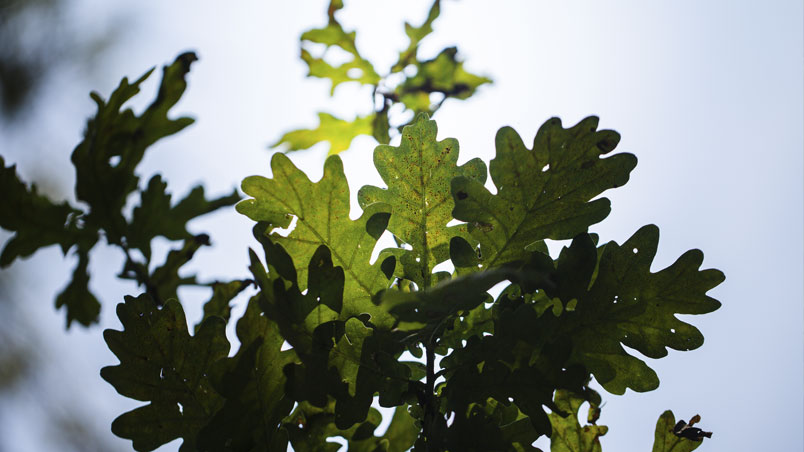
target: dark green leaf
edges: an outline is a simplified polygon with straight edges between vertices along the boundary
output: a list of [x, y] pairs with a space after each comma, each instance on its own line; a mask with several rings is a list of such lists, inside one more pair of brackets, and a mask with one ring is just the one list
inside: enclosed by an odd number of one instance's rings
[[228, 323], [230, 316], [231, 308], [230, 301], [254, 282], [250, 280], [235, 280], [225, 283], [217, 282], [212, 284], [213, 294], [210, 300], [204, 304], [204, 316], [201, 323], [196, 326], [196, 332], [205, 319], [212, 316], [222, 317]]
[[213, 363], [227, 356], [230, 347], [225, 335], [225, 321], [212, 316], [202, 324], [195, 336], [189, 336], [183, 310], [177, 301], [169, 300], [161, 310], [147, 294], [135, 298], [126, 296], [125, 303], [118, 304], [117, 313], [124, 331], [104, 330], [104, 337], [109, 347], [120, 361], [119, 365], [106, 367], [101, 370], [101, 376], [123, 396], [151, 403], [119, 416], [112, 424], [112, 432], [123, 438], [132, 439], [135, 451], [150, 451], [177, 438], [183, 438], [181, 452], [197, 450], [196, 436], [223, 404], [223, 399], [212, 389], [208, 374]]
[[591, 116], [570, 129], [562, 129], [560, 119], [553, 118], [541, 127], [534, 140], [533, 150], [527, 149], [515, 131], [508, 127], [501, 128], [496, 137], [497, 156], [490, 163], [490, 173], [497, 190], [496, 195], [490, 192], [480, 183], [464, 176], [452, 180], [452, 191], [455, 201], [454, 215], [456, 219], [469, 222], [469, 231], [480, 244], [480, 263], [486, 268], [525, 258], [528, 249], [544, 239], [569, 239], [606, 217], [610, 210], [608, 198], [601, 198], [590, 201], [604, 191], [625, 184], [636, 163], [635, 156], [621, 153], [602, 160], [600, 156], [613, 150], [619, 140], [619, 135], [612, 131], [596, 131], [598, 119]]
[[139, 117], [130, 109], [121, 110], [124, 104], [139, 92], [139, 87], [153, 70], [149, 71], [132, 84], [125, 77], [106, 102], [95, 92], [91, 96], [97, 105], [97, 115], [88, 122], [83, 141], [73, 150], [72, 161], [76, 168], [76, 197], [90, 206], [90, 212], [86, 218], [87, 227], [104, 229], [109, 243], [119, 244], [127, 223], [122, 213], [129, 194], [137, 188], [138, 180], [135, 170], [148, 147], [160, 139], [178, 132], [193, 122], [190, 118], [169, 119], [167, 113], [176, 104], [186, 88], [185, 76], [189, 71], [191, 63], [198, 59], [194, 53], [188, 52], [179, 56], [174, 63], [164, 68], [163, 78], [156, 98]]
[[186, 240], [193, 236], [186, 230], [186, 223], [195, 218], [223, 207], [234, 205], [240, 198], [236, 191], [227, 196], [211, 200], [206, 200], [203, 186], [197, 186], [183, 199], [171, 207], [171, 195], [166, 192], [167, 183], [162, 181], [161, 176], [155, 175], [151, 179], [146, 190], [141, 193], [140, 205], [134, 208], [132, 220], [126, 235], [127, 242], [130, 247], [140, 249], [148, 260], [152, 252], [150, 245], [152, 239], [158, 236], [162, 236], [170, 240]]
[[240, 451], [285, 450], [288, 442], [287, 430], [279, 427], [282, 421], [290, 412], [294, 401], [285, 394], [285, 378], [282, 368], [287, 364], [296, 361], [296, 355], [292, 350], [280, 351], [284, 341], [276, 325], [261, 314], [257, 297], [249, 302], [246, 312], [237, 325], [237, 334], [242, 346], [234, 357], [221, 360], [214, 365], [211, 373], [214, 387], [226, 400], [223, 406], [199, 434], [199, 451]]
[[655, 372], [641, 360], [627, 353], [621, 344], [628, 346], [651, 358], [659, 358], [667, 355], [667, 347], [677, 350], [692, 350], [703, 344], [703, 335], [694, 327], [678, 319], [675, 314], [701, 314], [715, 311], [721, 304], [705, 294], [725, 279], [719, 270], [699, 270], [704, 255], [698, 250], [692, 250], [685, 253], [672, 265], [656, 273], [649, 271], [656, 252], [659, 232], [656, 226], [650, 225], [642, 228], [622, 245], [612, 242], [604, 245], [594, 279], [595, 268], [587, 264], [598, 259], [598, 253], [589, 235], [582, 235], [573, 240], [572, 245], [560, 254], [556, 276], [557, 289], [551, 293], [560, 296], [565, 304], [572, 298], [577, 300], [574, 310], [561, 316], [561, 330], [571, 335], [573, 346], [573, 361], [581, 363], [594, 374], [597, 381], [608, 391], [615, 394], [623, 394], [627, 387], [640, 392], [655, 389], [659, 382]]
[[72, 280], [68, 285], [56, 298], [56, 308], [58, 309], [65, 305], [67, 313], [67, 327], [69, 328], [72, 321], [75, 320], [81, 324], [87, 326], [98, 321], [98, 317], [100, 310], [100, 303], [97, 299], [90, 291], [88, 286], [89, 280], [89, 276], [87, 268], [89, 262], [88, 253], [79, 251], [78, 255], [79, 259], [78, 263], [74, 271]]
[[76, 223], [76, 216], [83, 213], [71, 207], [68, 203], [55, 204], [46, 197], [39, 194], [35, 185], [31, 185], [30, 189], [18, 178], [14, 164], [6, 168], [4, 160], [0, 156], [0, 228], [15, 232], [14, 236], [6, 243], [0, 257], [0, 267], [5, 267], [11, 264], [16, 258], [29, 256], [40, 248], [56, 244], [60, 246], [64, 254], [74, 245], [79, 243], [88, 251], [97, 239], [97, 233], [79, 229]]

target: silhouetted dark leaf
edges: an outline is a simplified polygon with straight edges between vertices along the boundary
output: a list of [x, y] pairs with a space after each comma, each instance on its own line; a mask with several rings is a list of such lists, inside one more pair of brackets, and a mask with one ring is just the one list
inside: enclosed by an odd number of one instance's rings
[[210, 369], [215, 362], [227, 356], [230, 347], [225, 335], [225, 322], [217, 317], [211, 317], [203, 322], [195, 336], [189, 335], [183, 310], [177, 300], [168, 300], [161, 309], [146, 293], [136, 298], [126, 297], [125, 302], [118, 305], [117, 312], [123, 327], [123, 331], [105, 330], [104, 337], [109, 347], [120, 361], [119, 365], [102, 368], [100, 375], [120, 393], [120, 395], [150, 403], [120, 416], [112, 423], [112, 430], [117, 436], [133, 440], [134, 450], [150, 451], [177, 438], [184, 439], [180, 451], [197, 451], [196, 436], [225, 402], [212, 388], [209, 376]]

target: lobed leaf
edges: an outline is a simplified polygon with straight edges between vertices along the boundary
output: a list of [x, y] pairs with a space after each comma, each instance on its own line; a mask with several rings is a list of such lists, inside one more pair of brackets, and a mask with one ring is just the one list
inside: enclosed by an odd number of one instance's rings
[[137, 189], [138, 181], [135, 169], [142, 159], [146, 149], [160, 139], [178, 132], [193, 122], [190, 118], [169, 119], [167, 115], [170, 109], [176, 104], [186, 88], [185, 76], [189, 72], [190, 66], [197, 58], [194, 53], [188, 52], [178, 56], [175, 62], [163, 68], [163, 76], [156, 99], [138, 116], [130, 109], [121, 110], [124, 104], [139, 92], [140, 86], [153, 70], [147, 72], [131, 84], [125, 77], [106, 102], [95, 92], [91, 96], [97, 105], [97, 115], [89, 120], [83, 141], [73, 151], [71, 159], [76, 169], [76, 198], [89, 204], [90, 211], [85, 220], [88, 228], [104, 229], [109, 243], [119, 244], [126, 228], [126, 221], [122, 213], [129, 194]]
[[297, 361], [295, 352], [291, 350], [281, 351], [284, 340], [275, 323], [263, 316], [258, 302], [259, 297], [250, 300], [245, 313], [237, 324], [237, 334], [241, 346], [235, 356], [223, 359], [214, 364], [210, 372], [212, 384], [219, 394], [226, 399], [221, 408], [198, 435], [199, 450], [212, 451], [286, 450], [288, 442], [288, 431], [281, 426], [282, 421], [291, 411], [294, 402], [285, 391], [284, 365]]
[[286, 145], [287, 151], [294, 151], [307, 149], [320, 142], [326, 141], [330, 143], [328, 155], [337, 154], [349, 148], [353, 139], [359, 135], [373, 135], [376, 129], [375, 122], [375, 115], [356, 117], [354, 121], [346, 121], [326, 113], [319, 113], [319, 126], [314, 129], [300, 129], [287, 132], [275, 143], [271, 147]]
[[[557, 390], [555, 396], [555, 405], [566, 414], [550, 413], [549, 417], [552, 425], [551, 444], [551, 452], [601, 452], [602, 450], [599, 438], [607, 433], [609, 427], [593, 425], [581, 426], [578, 420], [578, 414], [581, 406], [586, 400], [564, 390]], [[593, 404], [589, 409], [591, 414], [595, 408]]]
[[143, 294], [136, 298], [128, 297], [117, 308], [117, 314], [123, 326], [123, 331], [104, 330], [104, 340], [120, 361], [120, 365], [104, 367], [100, 375], [123, 396], [150, 403], [119, 416], [112, 424], [112, 432], [118, 436], [132, 440], [134, 449], [140, 451], [150, 451], [177, 438], [184, 439], [180, 451], [197, 451], [196, 436], [223, 404], [223, 400], [212, 388], [209, 375], [213, 363], [227, 356], [230, 347], [225, 334], [225, 322], [220, 318], [212, 317], [203, 322], [195, 336], [189, 336], [184, 313], [178, 301], [168, 300], [161, 310], [150, 296]]
[[308, 50], [301, 48], [301, 59], [307, 64], [309, 69], [308, 76], [323, 78], [328, 78], [332, 81], [331, 96], [334, 92], [336, 87], [341, 83], [354, 81], [369, 85], [375, 85], [381, 80], [370, 62], [361, 57], [356, 47], [355, 40], [356, 32], [345, 32], [335, 17], [335, 12], [343, 7], [343, 2], [331, 2], [328, 13], [330, 21], [326, 27], [308, 30], [301, 35], [301, 43], [310, 42], [324, 45], [328, 48], [332, 46], [339, 47], [346, 52], [352, 55], [352, 59], [338, 66], [333, 66], [321, 58], [314, 57]]
[[496, 139], [497, 156], [490, 163], [490, 173], [498, 193], [493, 194], [477, 181], [464, 177], [453, 179], [451, 189], [455, 201], [454, 218], [468, 222], [469, 233], [480, 244], [478, 262], [486, 268], [526, 258], [529, 250], [544, 247], [538, 243], [545, 239], [570, 239], [605, 218], [610, 210], [610, 202], [605, 198], [593, 199], [605, 190], [625, 184], [637, 160], [632, 154], [620, 154], [604, 159], [599, 158], [614, 149], [620, 137], [615, 131], [597, 131], [598, 118], [589, 117], [570, 129], [562, 129], [560, 119], [552, 118], [540, 128], [535, 138], [532, 150], [527, 149], [516, 132], [507, 126], [499, 130]]
[[595, 375], [596, 380], [608, 391], [615, 394], [623, 394], [626, 388], [641, 392], [655, 389], [659, 383], [657, 376], [643, 361], [629, 354], [621, 345], [626, 345], [651, 358], [660, 358], [667, 355], [667, 347], [677, 350], [692, 350], [703, 344], [703, 335], [694, 327], [678, 319], [675, 314], [701, 314], [715, 311], [721, 304], [705, 294], [725, 279], [719, 270], [699, 270], [704, 255], [697, 249], [685, 253], [672, 265], [654, 274], [649, 270], [656, 252], [659, 232], [657, 226], [649, 225], [640, 229], [622, 245], [612, 242], [604, 245], [597, 268], [589, 263], [598, 260], [598, 251], [587, 234], [575, 238], [570, 247], [563, 250], [557, 262], [556, 280], [558, 288], [552, 293], [566, 303], [571, 299], [577, 300], [572, 311], [561, 316], [561, 330], [570, 335], [573, 346], [572, 361], [582, 364]]
[[457, 47], [444, 48], [434, 59], [416, 62], [416, 74], [405, 79], [394, 91], [394, 96], [408, 108], [417, 113], [435, 111], [440, 104], [435, 106], [431, 105], [430, 94], [439, 93], [444, 96], [441, 102], [447, 98], [467, 99], [473, 95], [479, 86], [493, 82], [489, 78], [475, 75], [466, 71], [463, 67], [463, 62], [457, 59]]
[[296, 264], [295, 270], [299, 287], [302, 292], [307, 286], [307, 266], [317, 249], [324, 244], [330, 251], [334, 265], [342, 267], [346, 276], [343, 291], [343, 309], [339, 312], [341, 321], [367, 312], [371, 317], [371, 322], [376, 326], [389, 325], [394, 321], [387, 312], [377, 307], [371, 300], [375, 294], [389, 286], [390, 273], [384, 272], [380, 261], [370, 264], [371, 254], [376, 243], [386, 226], [390, 213], [389, 205], [377, 203], [367, 207], [359, 219], [352, 221], [349, 217], [350, 210], [349, 189], [339, 156], [331, 156], [326, 160], [323, 178], [314, 184], [284, 154], [275, 154], [271, 162], [273, 177], [251, 176], [243, 181], [242, 188], [245, 193], [253, 198], [242, 201], [236, 206], [238, 211], [254, 220], [271, 223], [275, 227], [286, 227], [292, 217], [296, 218], [295, 228], [285, 238], [275, 232], [270, 234], [271, 240], [282, 247]]
[[0, 199], [0, 227], [15, 233], [4, 246], [0, 259], [0, 267], [8, 267], [16, 258], [29, 256], [40, 248], [58, 244], [65, 255], [72, 246], [80, 244], [87, 249], [91, 248], [97, 239], [97, 232], [81, 230], [76, 223], [76, 216], [82, 213], [65, 202], [56, 204], [39, 193], [34, 183], [28, 188], [24, 182], [19, 179], [14, 165], [6, 167], [3, 159], [0, 155], [0, 191], [4, 194]]
[[152, 239], [158, 236], [162, 236], [170, 240], [185, 240], [193, 237], [187, 230], [186, 223], [197, 217], [214, 211], [220, 208], [233, 205], [241, 199], [236, 191], [229, 195], [211, 200], [206, 200], [203, 186], [197, 186], [184, 198], [171, 207], [171, 195], [166, 192], [167, 183], [162, 181], [161, 175], [155, 175], [151, 179], [146, 190], [142, 191], [140, 205], [134, 208], [131, 222], [127, 229], [126, 236], [127, 243], [130, 247], [140, 249], [149, 261], [151, 253], [150, 243]]
[[431, 6], [426, 19], [421, 26], [415, 27], [406, 22], [405, 25], [405, 32], [409, 40], [409, 44], [407, 48], [401, 52], [398, 60], [391, 69], [391, 73], [399, 72], [409, 65], [417, 63], [417, 55], [420, 41], [433, 32], [432, 25], [435, 20], [440, 14], [440, 0], [435, 0]]
[[392, 213], [387, 228], [401, 241], [411, 246], [411, 250], [400, 249], [389, 250], [402, 264], [402, 271], [400, 275], [414, 282], [420, 287], [430, 287], [433, 267], [449, 259], [449, 243], [453, 237], [467, 234], [465, 225], [446, 227], [452, 219], [453, 201], [449, 193], [450, 182], [454, 177], [463, 176], [483, 184], [486, 177], [486, 168], [482, 160], [476, 158], [458, 167], [459, 146], [456, 139], [436, 140], [438, 126], [424, 114], [419, 114], [412, 123], [403, 129], [401, 144], [397, 147], [382, 145], [376, 147], [374, 154], [374, 164], [388, 188], [363, 186], [358, 193], [358, 200], [363, 209], [377, 202], [391, 205]]

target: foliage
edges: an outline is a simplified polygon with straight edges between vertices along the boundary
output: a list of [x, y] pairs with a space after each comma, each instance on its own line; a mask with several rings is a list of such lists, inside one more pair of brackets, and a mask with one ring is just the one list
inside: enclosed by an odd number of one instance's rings
[[[249, 250], [249, 277], [210, 285], [213, 293], [192, 336], [178, 297], [178, 287], [199, 282], [179, 271], [210, 238], [187, 230], [188, 221], [239, 201], [237, 193], [208, 201], [201, 186], [176, 203], [158, 174], [141, 189], [136, 168], [149, 146], [191, 124], [191, 118], [168, 119], [168, 112], [183, 94], [194, 54], [186, 52], [165, 68], [157, 97], [139, 116], [124, 106], [151, 72], [130, 83], [126, 77], [106, 101], [93, 92], [98, 110], [71, 159], [76, 167], [76, 197], [84, 206], [53, 202], [19, 179], [13, 166], [0, 165], [0, 185], [6, 195], [0, 202], [0, 226], [15, 233], [0, 256], [2, 266], [54, 243], [79, 257], [75, 275], [55, 302], [66, 307], [68, 327], [74, 319], [86, 326], [97, 320], [100, 303], [89, 290], [89, 252], [101, 237], [126, 255], [120, 278], [135, 280], [145, 292], [118, 305], [122, 330], [105, 330], [104, 339], [121, 363], [101, 369], [101, 376], [123, 396], [148, 403], [115, 419], [112, 432], [133, 441], [135, 450], [151, 450], [180, 437], [183, 450], [237, 451], [284, 450], [289, 444], [297, 451], [339, 450], [331, 438], [343, 437], [350, 451], [538, 450], [531, 444], [544, 434], [552, 437], [551, 451], [599, 451], [607, 427], [597, 425], [602, 397], [590, 387], [592, 378], [611, 394], [654, 390], [660, 381], [652, 369], [625, 346], [653, 359], [702, 346], [703, 335], [676, 315], [712, 313], [721, 304], [705, 294], [725, 279], [717, 269], [700, 270], [703, 254], [691, 249], [666, 268], [651, 272], [660, 233], [655, 225], [642, 226], [624, 243], [603, 243], [588, 229], [608, 216], [611, 203], [600, 195], [627, 182], [637, 160], [632, 154], [614, 153], [620, 135], [598, 128], [594, 116], [566, 129], [556, 117], [541, 126], [529, 150], [514, 129], [503, 127], [496, 136], [496, 156], [488, 166], [478, 158], [458, 166], [459, 144], [452, 138], [438, 140], [436, 123], [428, 117], [438, 108], [420, 101], [421, 95], [436, 92], [463, 100], [486, 80], [464, 72], [453, 48], [421, 62], [416, 51], [441, 9], [437, 0], [422, 27], [405, 26], [411, 43], [390, 71], [398, 72], [413, 64], [418, 70], [385, 96], [383, 110], [352, 124], [322, 113], [320, 130], [291, 132], [282, 139], [298, 150], [320, 140], [332, 141], [331, 153], [347, 148], [354, 130], [383, 136], [374, 153], [374, 164], [387, 187], [364, 186], [358, 192], [360, 217], [351, 220], [350, 191], [339, 155], [325, 160], [323, 178], [314, 183], [282, 152], [272, 156], [271, 177], [249, 176], [241, 184], [247, 198], [235, 209], [252, 220], [259, 251]], [[304, 33], [302, 40], [343, 48], [353, 59], [338, 68], [303, 51], [312, 76], [331, 78], [333, 86], [354, 81], [379, 87], [382, 80], [356, 49], [355, 32], [345, 32], [334, 16], [343, 4], [334, 0], [329, 6], [329, 25]], [[679, 427], [668, 410], [657, 423], [655, 451], [693, 450], [707, 434], [685, 423]], [[389, 145], [388, 105], [396, 100], [418, 114], [401, 131], [398, 146]], [[232, 357], [224, 328], [231, 320], [231, 300], [248, 290], [250, 295], [244, 315], [236, 321], [237, 351]], [[157, 237], [183, 242], [159, 266], [152, 263], [151, 241]], [[382, 417], [376, 405], [394, 409], [390, 427], [377, 433]], [[555, 258], [549, 255], [545, 242], [572, 239]], [[374, 252], [384, 233], [392, 236], [397, 246]], [[586, 426], [577, 421], [581, 405], [590, 404]], [[129, 216], [124, 209], [134, 191], [140, 196]], [[505, 286], [500, 293], [489, 291], [500, 282]], [[485, 188], [487, 173], [496, 190]], [[436, 270], [450, 263], [454, 271]]]
[[[423, 113], [434, 114], [447, 99], [465, 100], [473, 95], [481, 85], [491, 83], [491, 79], [473, 74], [465, 70], [456, 47], [446, 47], [431, 59], [420, 59], [419, 52], [420, 43], [433, 31], [432, 25], [441, 13], [441, 0], [434, 1], [424, 22], [418, 27], [405, 22], [405, 32], [409, 41], [408, 47], [400, 52], [398, 59], [384, 75], [380, 75], [374, 65], [363, 57], [358, 50], [355, 31], [345, 31], [335, 15], [344, 6], [342, 0], [331, 0], [328, 9], [328, 22], [325, 27], [308, 30], [301, 37], [301, 58], [308, 67], [308, 76], [331, 80], [330, 96], [334, 96], [337, 86], [343, 83], [353, 82], [372, 87], [370, 100], [375, 107], [372, 113], [350, 120], [339, 118], [324, 112], [318, 113], [319, 125], [312, 129], [299, 129], [287, 132], [270, 146], [292, 151], [307, 149], [320, 142], [329, 142], [329, 154], [333, 155], [348, 149], [353, 139], [361, 134], [371, 136], [381, 144], [388, 144], [393, 135], [409, 122], [411, 117]], [[332, 47], [337, 48], [349, 56], [350, 60], [338, 65], [330, 64], [327, 60], [327, 51]], [[403, 112], [389, 117], [393, 105], [401, 105]], [[323, 53], [316, 56], [313, 48], [317, 46], [326, 48]]]
[[[168, 112], [176, 104], [186, 88], [185, 77], [196, 58], [194, 53], [184, 53], [166, 68], [155, 100], [139, 115], [122, 106], [139, 92], [139, 86], [152, 74], [153, 68], [131, 84], [125, 77], [106, 102], [97, 92], [90, 95], [97, 105], [97, 115], [88, 122], [83, 141], [73, 150], [72, 161], [76, 169], [76, 198], [84, 204], [80, 208], [65, 202], [57, 204], [38, 193], [35, 184], [29, 187], [18, 178], [14, 166], [7, 167], [0, 157], [0, 185], [5, 195], [0, 203], [0, 227], [16, 233], [5, 245], [0, 258], [0, 266], [6, 267], [19, 257], [25, 257], [46, 246], [58, 244], [65, 255], [72, 250], [79, 258], [72, 280], [56, 300], [56, 308], [65, 307], [68, 327], [75, 320], [85, 326], [97, 322], [101, 304], [89, 289], [88, 268], [91, 250], [101, 237], [124, 252], [126, 259], [120, 277], [134, 280], [161, 305], [174, 298], [177, 286], [196, 283], [193, 277], [178, 277], [179, 268], [188, 261], [200, 246], [209, 244], [206, 234], [193, 235], [186, 229], [186, 223], [197, 217], [237, 202], [241, 198], [235, 193], [208, 201], [201, 185], [195, 188], [184, 198], [171, 207], [171, 197], [159, 175], [153, 176], [146, 189], [138, 189], [139, 177], [135, 172], [147, 148], [162, 138], [175, 134], [193, 122], [192, 118], [169, 119]], [[184, 246], [171, 252], [163, 265], [151, 271], [151, 240], [158, 236], [185, 242]], [[141, 199], [128, 219], [123, 212], [131, 194], [136, 191]], [[144, 258], [138, 261], [131, 252], [138, 249]]]

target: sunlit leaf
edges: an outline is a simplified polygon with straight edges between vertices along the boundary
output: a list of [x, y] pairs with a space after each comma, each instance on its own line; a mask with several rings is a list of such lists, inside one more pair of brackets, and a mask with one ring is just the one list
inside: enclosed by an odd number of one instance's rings
[[340, 314], [341, 320], [368, 312], [372, 317], [371, 322], [378, 326], [391, 324], [393, 320], [384, 310], [377, 308], [371, 300], [372, 296], [389, 285], [389, 275], [383, 272], [381, 261], [371, 264], [370, 259], [376, 242], [385, 229], [390, 213], [390, 206], [378, 203], [367, 206], [360, 218], [354, 221], [349, 218], [350, 209], [349, 188], [343, 173], [342, 162], [338, 156], [330, 156], [325, 163], [323, 178], [315, 184], [283, 154], [275, 154], [271, 163], [273, 178], [252, 175], [243, 181], [242, 188], [245, 193], [254, 198], [241, 201], [237, 206], [238, 211], [256, 221], [274, 222], [293, 215], [296, 219], [295, 227], [287, 237], [272, 232], [272, 240], [283, 247], [295, 262], [299, 288], [305, 290], [307, 283], [307, 266], [318, 247], [324, 244], [331, 252], [332, 260], [335, 265], [342, 267], [346, 276], [343, 294], [343, 309]]
[[337, 66], [327, 63], [323, 57], [315, 57], [303, 47], [301, 51], [301, 59], [307, 64], [309, 69], [308, 76], [323, 78], [329, 78], [332, 82], [331, 95], [340, 83], [354, 81], [369, 85], [375, 85], [381, 80], [370, 62], [362, 58], [356, 47], [355, 41], [356, 32], [345, 32], [335, 17], [335, 12], [344, 6], [339, 2], [332, 2], [329, 9], [329, 23], [326, 27], [308, 30], [302, 34], [301, 39], [302, 43], [309, 42], [324, 45], [328, 48], [332, 46], [338, 47], [352, 55], [351, 60]]
[[387, 188], [364, 186], [359, 190], [358, 199], [363, 209], [376, 202], [388, 203], [393, 209], [387, 228], [399, 239], [411, 246], [411, 250], [397, 249], [392, 251], [402, 263], [404, 270], [403, 276], [422, 287], [430, 286], [433, 267], [449, 259], [449, 243], [452, 238], [461, 234], [466, 235], [466, 225], [447, 227], [452, 218], [453, 200], [449, 193], [450, 182], [454, 177], [463, 176], [483, 184], [486, 177], [486, 168], [481, 159], [473, 159], [458, 167], [459, 147], [456, 139], [437, 140], [437, 125], [424, 114], [420, 114], [412, 123], [403, 129], [401, 144], [397, 147], [382, 145], [375, 148], [374, 163]]
[[417, 70], [415, 75], [409, 77], [394, 90], [395, 97], [408, 108], [417, 113], [433, 111], [438, 107], [431, 105], [430, 94], [439, 92], [445, 98], [467, 99], [473, 95], [479, 86], [492, 82], [489, 78], [475, 75], [466, 71], [463, 67], [463, 62], [457, 59], [457, 48], [450, 47], [441, 51], [435, 58], [417, 63]]
[[[586, 400], [576, 396], [568, 391], [558, 390], [555, 395], [555, 404], [565, 415], [554, 413], [548, 414], [552, 425], [551, 446], [551, 452], [601, 452], [602, 450], [599, 438], [607, 433], [609, 427], [594, 425], [581, 425], [578, 420], [579, 409]], [[594, 408], [590, 406], [590, 411]]]
[[328, 154], [332, 155], [337, 154], [349, 148], [353, 139], [359, 135], [373, 135], [375, 130], [374, 120], [376, 116], [370, 115], [356, 118], [352, 121], [343, 120], [326, 113], [319, 113], [319, 126], [314, 129], [298, 129], [286, 133], [270, 147], [285, 146], [288, 152], [307, 149], [320, 142], [330, 142]]

